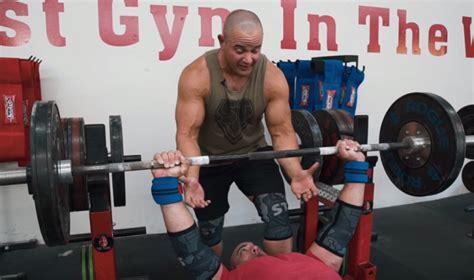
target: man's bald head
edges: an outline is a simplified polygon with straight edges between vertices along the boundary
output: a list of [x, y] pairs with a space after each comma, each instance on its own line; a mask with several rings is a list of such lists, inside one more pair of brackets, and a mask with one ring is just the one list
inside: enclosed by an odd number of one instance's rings
[[233, 30], [238, 30], [247, 33], [252, 33], [256, 31], [256, 30], [260, 30], [263, 35], [263, 29], [260, 21], [257, 15], [251, 11], [239, 9], [232, 12], [228, 15], [225, 21], [223, 31], [224, 38], [228, 38]]

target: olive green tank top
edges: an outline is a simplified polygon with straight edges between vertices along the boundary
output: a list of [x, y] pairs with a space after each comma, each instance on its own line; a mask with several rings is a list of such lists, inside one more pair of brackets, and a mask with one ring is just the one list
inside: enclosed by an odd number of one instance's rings
[[253, 69], [247, 83], [242, 90], [237, 92], [229, 90], [225, 85], [225, 81], [218, 62], [218, 49], [206, 52], [205, 57], [210, 75], [210, 93], [205, 101], [205, 118], [199, 132], [198, 142], [202, 155], [216, 155], [245, 153], [253, 151], [260, 147], [267, 145], [264, 136], [264, 129], [262, 121], [262, 117], [266, 106], [266, 101], [263, 92], [263, 86], [267, 60], [263, 53]]

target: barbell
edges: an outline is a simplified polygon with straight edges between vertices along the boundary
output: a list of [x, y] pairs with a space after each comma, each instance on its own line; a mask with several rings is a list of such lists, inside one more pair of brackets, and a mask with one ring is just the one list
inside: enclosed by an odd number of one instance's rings
[[[380, 132], [380, 143], [360, 145], [360, 150], [364, 152], [380, 151], [381, 160], [389, 178], [403, 192], [417, 196], [431, 195], [442, 191], [451, 185], [458, 175], [464, 161], [466, 146], [474, 143], [474, 136], [466, 136], [460, 119], [455, 110], [442, 97], [429, 93], [409, 93], [396, 100], [385, 114]], [[69, 233], [69, 185], [74, 181], [73, 177], [101, 173], [117, 173], [129, 171], [163, 168], [165, 167], [156, 161], [122, 162], [88, 166], [75, 164], [65, 158], [62, 124], [57, 106], [53, 101], [45, 102], [39, 101], [34, 104], [31, 118], [30, 139], [31, 163], [29, 167], [0, 172], [0, 185], [27, 183], [34, 199], [41, 232], [48, 246], [67, 244]], [[294, 150], [252, 152], [243, 154], [198, 156], [188, 158], [191, 164], [199, 166], [241, 160], [259, 160], [292, 157], [320, 156], [335, 155], [338, 150], [333, 146], [303, 148]]]
[[[147, 161], [125, 162], [103, 164], [90, 166], [84, 165], [72, 166], [71, 160], [66, 159], [62, 160], [56, 160], [55, 168], [60, 183], [72, 184], [74, 176], [97, 174], [125, 172], [143, 170], [165, 168], [165, 166], [157, 161], [153, 160]], [[192, 166], [203, 166], [222, 163], [231, 162], [239, 160], [263, 160], [294, 157], [299, 157], [307, 155], [333, 155], [337, 154], [337, 148], [334, 146], [330, 147], [321, 147], [287, 150], [254, 152], [232, 155], [215, 155], [190, 157], [186, 158]], [[420, 137], [408, 136], [399, 143], [364, 144], [359, 146], [358, 150], [362, 152], [373, 151], [382, 151], [394, 149], [410, 149], [414, 151], [430, 145], [429, 139]], [[0, 185], [6, 185], [27, 183], [30, 175], [26, 168], [18, 168], [14, 170], [0, 172]], [[32, 166], [33, 166], [43, 159], [38, 159]], [[50, 166], [51, 162], [46, 162], [46, 166]], [[48, 171], [54, 167], [47, 167]]]

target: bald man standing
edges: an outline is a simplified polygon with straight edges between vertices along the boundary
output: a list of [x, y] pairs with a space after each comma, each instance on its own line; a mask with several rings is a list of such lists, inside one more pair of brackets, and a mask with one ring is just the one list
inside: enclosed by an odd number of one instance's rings
[[[236, 10], [229, 14], [225, 21], [222, 34], [218, 36], [220, 48], [206, 52], [186, 67], [180, 75], [176, 111], [177, 134], [176, 135], [177, 147], [186, 156], [238, 154], [272, 149], [266, 142], [264, 135], [263, 115], [272, 140], [273, 150], [299, 149], [297, 139], [292, 126], [288, 86], [283, 73], [262, 54], [263, 29], [260, 20], [253, 12], [245, 10]], [[290, 226], [284, 186], [278, 166], [274, 160], [250, 161], [244, 160], [210, 167], [191, 167], [186, 174], [185, 199], [186, 203], [194, 208], [201, 237], [205, 244], [211, 247], [220, 256], [222, 252], [222, 233], [225, 215], [229, 209], [228, 194], [231, 184], [235, 183], [240, 190], [252, 201], [265, 225], [263, 245], [266, 252], [272, 255], [289, 252], [292, 248], [292, 230]], [[298, 199], [308, 200], [318, 192], [312, 176], [315, 168], [303, 170], [297, 158], [287, 158], [277, 160], [291, 178], [291, 189]]]

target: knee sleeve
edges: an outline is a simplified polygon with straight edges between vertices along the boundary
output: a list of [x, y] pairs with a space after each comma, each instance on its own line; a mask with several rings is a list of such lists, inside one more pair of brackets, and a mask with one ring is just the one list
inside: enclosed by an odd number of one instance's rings
[[214, 254], [210, 248], [202, 243], [195, 223], [193, 226], [181, 232], [175, 233], [168, 233], [173, 247], [178, 256], [179, 261], [184, 268], [191, 273], [194, 279], [211, 279], [217, 272], [220, 266], [220, 261], [218, 256]]
[[341, 257], [345, 256], [347, 246], [351, 239], [357, 226], [358, 222], [363, 210], [361, 207], [351, 205], [339, 200], [337, 200], [333, 208], [328, 213], [328, 221], [319, 231], [317, 238], [315, 242], [320, 246]]
[[213, 220], [199, 221], [198, 220], [199, 225], [199, 229], [202, 240], [207, 246], [211, 247], [217, 245], [222, 239], [222, 235], [224, 220], [224, 216], [219, 217]]
[[267, 240], [282, 240], [290, 238], [293, 234], [289, 221], [288, 210], [288, 206], [284, 194], [280, 193], [269, 193], [265, 194], [257, 195], [254, 200], [255, 205], [257, 209], [258, 213], [265, 225], [264, 238]]

